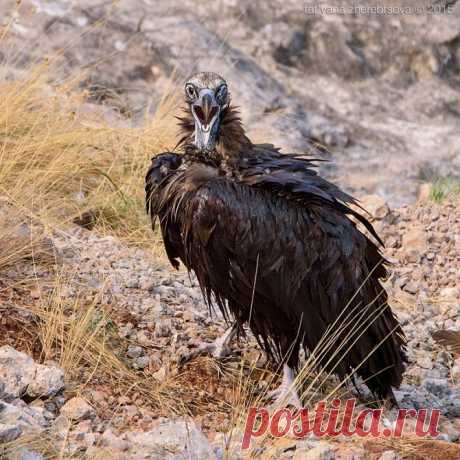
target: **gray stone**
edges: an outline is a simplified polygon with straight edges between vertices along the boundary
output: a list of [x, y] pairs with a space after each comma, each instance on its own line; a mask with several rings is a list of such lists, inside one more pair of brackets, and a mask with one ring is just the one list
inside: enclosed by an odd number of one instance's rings
[[110, 429], [108, 429], [102, 434], [101, 441], [101, 445], [107, 447], [118, 450], [125, 451], [129, 449], [131, 445], [127, 440], [123, 440], [121, 436], [117, 435]]
[[155, 323], [155, 331], [154, 333], [156, 337], [167, 337], [171, 334], [172, 326], [172, 320], [168, 318], [167, 319], [163, 319], [159, 320]]
[[36, 365], [32, 358], [23, 353], [17, 351], [13, 348], [9, 346], [0, 347], [0, 382], [2, 382], [2, 393], [0, 397], [10, 400], [19, 397], [25, 393], [28, 387], [33, 381], [36, 375]]
[[44, 460], [44, 459], [43, 455], [37, 452], [23, 447], [19, 449], [10, 455], [9, 454], [8, 460]]
[[21, 429], [16, 425], [0, 423], [0, 444], [4, 443], [11, 442], [18, 438], [22, 433]]
[[426, 379], [424, 382], [424, 387], [431, 393], [439, 397], [445, 396], [450, 394], [451, 392], [450, 388], [449, 388], [447, 379]]
[[130, 278], [126, 283], [126, 287], [131, 289], [135, 289], [139, 288], [139, 283], [138, 279], [134, 278]]
[[129, 345], [128, 348], [127, 353], [126, 353], [128, 357], [133, 358], [137, 358], [143, 355], [144, 351], [142, 347], [131, 345]]
[[50, 396], [54, 395], [64, 387], [64, 373], [62, 369], [54, 366], [46, 366], [35, 363], [33, 359], [24, 353], [20, 352], [9, 346], [0, 347], [0, 382], [2, 383], [0, 397], [7, 400], [11, 400], [26, 394], [32, 397]]
[[39, 407], [27, 406], [23, 401], [19, 400], [17, 402], [11, 403], [0, 401], [0, 423], [16, 425], [20, 427], [24, 430], [32, 429], [35, 430], [42, 430], [48, 425], [48, 421], [51, 416], [45, 409]]
[[139, 369], [143, 369], [149, 366], [150, 360], [149, 356], [142, 356], [134, 360], [133, 366], [134, 368]]
[[36, 365], [36, 372], [34, 380], [30, 383], [27, 389], [27, 394], [32, 397], [52, 396], [56, 394], [64, 388], [64, 371], [57, 367], [52, 367], [41, 365]]
[[208, 440], [194, 422], [189, 420], [170, 420], [164, 419], [160, 423], [154, 430], [147, 432], [130, 432], [126, 434], [126, 440], [134, 446], [133, 448], [137, 451], [141, 450], [148, 453], [150, 448], [158, 453], [162, 451], [166, 454], [165, 458], [173, 458], [176, 460], [199, 460], [216, 459], [215, 454]]

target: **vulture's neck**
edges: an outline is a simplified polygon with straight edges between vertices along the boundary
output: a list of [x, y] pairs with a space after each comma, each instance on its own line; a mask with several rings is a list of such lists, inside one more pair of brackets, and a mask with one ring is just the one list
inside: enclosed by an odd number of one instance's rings
[[238, 169], [242, 157], [251, 149], [252, 145], [244, 130], [238, 110], [234, 107], [228, 106], [221, 114], [219, 129], [216, 146], [212, 152], [202, 152], [197, 149], [194, 144], [194, 120], [188, 108], [186, 110], [186, 115], [179, 118], [180, 126], [182, 137], [178, 145], [184, 149], [185, 154], [199, 161], [209, 163], [220, 168], [229, 173]]

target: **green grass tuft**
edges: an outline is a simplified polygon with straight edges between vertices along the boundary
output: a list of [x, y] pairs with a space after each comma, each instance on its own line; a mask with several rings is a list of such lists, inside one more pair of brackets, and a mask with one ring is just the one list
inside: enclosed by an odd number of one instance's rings
[[460, 196], [460, 177], [444, 177], [436, 180], [433, 184], [431, 188], [429, 198], [433, 201], [439, 203], [447, 198], [451, 198], [456, 196]]

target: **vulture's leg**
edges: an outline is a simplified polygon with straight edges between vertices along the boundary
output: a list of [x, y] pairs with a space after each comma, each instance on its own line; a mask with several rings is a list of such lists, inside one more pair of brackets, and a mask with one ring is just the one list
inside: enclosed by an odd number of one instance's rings
[[297, 409], [302, 409], [302, 404], [298, 395], [295, 384], [295, 375], [293, 369], [286, 364], [283, 364], [283, 375], [281, 385], [276, 389], [272, 391], [268, 392], [268, 397], [274, 400], [273, 407], [283, 407], [291, 405]]
[[198, 356], [208, 355], [218, 359], [224, 358], [230, 354], [230, 344], [237, 333], [239, 328], [238, 324], [239, 323], [235, 321], [231, 327], [225, 331], [225, 333], [214, 341], [210, 343], [208, 342], [204, 342], [200, 343], [197, 349], [182, 357], [179, 364], [183, 364], [193, 359]]

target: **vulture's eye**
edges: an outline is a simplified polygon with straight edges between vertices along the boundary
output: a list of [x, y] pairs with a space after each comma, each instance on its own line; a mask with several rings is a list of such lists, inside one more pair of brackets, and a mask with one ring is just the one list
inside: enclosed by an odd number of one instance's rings
[[221, 105], [225, 103], [227, 99], [228, 90], [226, 84], [223, 84], [217, 89], [216, 94], [216, 98], [219, 104], [221, 104]]
[[197, 95], [195, 87], [191, 84], [187, 84], [185, 88], [185, 91], [188, 98], [192, 99], [192, 100], [196, 98]]

